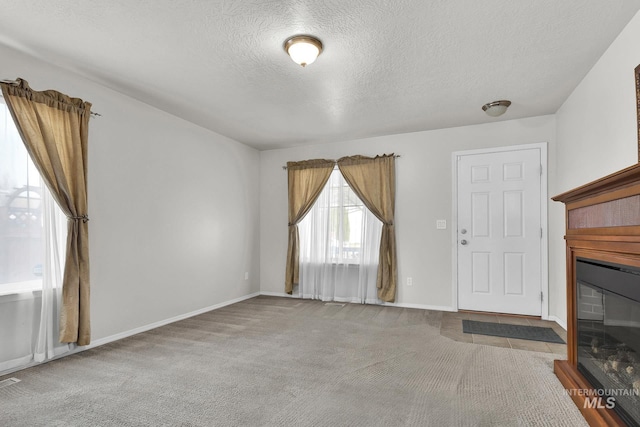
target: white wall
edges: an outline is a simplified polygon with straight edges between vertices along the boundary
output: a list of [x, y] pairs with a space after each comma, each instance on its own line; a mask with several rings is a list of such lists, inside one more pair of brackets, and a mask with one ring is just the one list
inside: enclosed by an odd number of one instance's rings
[[[506, 121], [480, 125], [356, 140], [323, 145], [266, 151], [261, 152], [260, 190], [261, 204], [260, 226], [261, 242], [260, 258], [261, 292], [283, 293], [285, 260], [287, 247], [287, 173], [281, 168], [288, 161], [322, 158], [336, 159], [348, 155], [373, 155], [393, 152], [402, 156], [397, 161], [396, 226], [400, 283], [396, 303], [440, 308], [452, 307], [452, 253], [451, 230], [435, 230], [436, 219], [446, 219], [450, 227], [452, 215], [452, 152], [490, 147], [547, 142], [551, 159], [555, 152], [555, 116], [543, 116], [527, 119]], [[406, 287], [406, 277], [413, 277], [413, 287]], [[554, 171], [550, 167], [548, 179], [553, 179]]]
[[[88, 184], [89, 196], [92, 324], [93, 340], [98, 340], [255, 293], [259, 291], [259, 232], [259, 153], [255, 150], [77, 76], [0, 45], [0, 79], [23, 77], [37, 90], [54, 89], [93, 103], [93, 110], [103, 115], [90, 121]], [[249, 272], [249, 280], [244, 279], [245, 272]]]
[[[638, 13], [616, 39], [557, 112], [557, 152], [556, 161], [557, 177], [551, 189], [550, 195], [558, 194], [637, 163], [638, 159], [637, 150], [638, 144], [634, 71], [640, 62], [640, 50], [637, 45], [640, 38], [640, 13]], [[564, 205], [552, 202], [550, 206], [550, 264], [551, 280], [557, 282], [565, 281], [564, 216]], [[562, 320], [566, 319], [566, 301], [564, 288], [557, 287], [555, 297], [551, 295], [551, 300], [564, 303], [552, 308]]]
[[557, 186], [559, 191], [565, 191], [637, 163], [638, 159], [637, 150], [638, 142], [634, 69], [640, 62], [640, 50], [637, 45], [640, 38], [640, 13], [638, 13], [616, 39], [557, 112], [557, 127], [558, 149], [557, 155], [558, 169]]

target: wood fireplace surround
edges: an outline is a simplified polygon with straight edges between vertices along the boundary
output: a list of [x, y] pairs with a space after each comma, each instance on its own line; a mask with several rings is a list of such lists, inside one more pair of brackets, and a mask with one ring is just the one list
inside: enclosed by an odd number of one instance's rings
[[[588, 390], [593, 388], [577, 368], [576, 258], [580, 257], [636, 267], [640, 267], [640, 163], [552, 198], [565, 204], [566, 208], [566, 220], [567, 306], [567, 360], [555, 360], [553, 370], [565, 388], [569, 390]], [[626, 424], [612, 410], [605, 408], [591, 408], [585, 405], [586, 393], [572, 392], [571, 396], [585, 418], [591, 426], [623, 426]]]

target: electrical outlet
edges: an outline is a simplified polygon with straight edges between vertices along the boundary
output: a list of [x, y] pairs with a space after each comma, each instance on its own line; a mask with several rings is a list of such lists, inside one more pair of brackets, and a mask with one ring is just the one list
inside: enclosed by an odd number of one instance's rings
[[249, 272], [245, 272], [244, 279], [247, 280], [249, 279]]
[[412, 277], [407, 277], [407, 286], [413, 286], [413, 281]]

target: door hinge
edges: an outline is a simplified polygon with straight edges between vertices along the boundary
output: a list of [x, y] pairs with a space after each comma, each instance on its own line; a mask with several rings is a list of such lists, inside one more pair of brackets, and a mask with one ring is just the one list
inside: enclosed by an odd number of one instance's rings
[[543, 230], [544, 229], [540, 228], [540, 237], [542, 240], [543, 236]]
[[540, 165], [540, 176], [544, 175], [543, 174], [543, 167], [544, 166]]
[[544, 302], [544, 295], [542, 291], [541, 292], [540, 294], [541, 302]]

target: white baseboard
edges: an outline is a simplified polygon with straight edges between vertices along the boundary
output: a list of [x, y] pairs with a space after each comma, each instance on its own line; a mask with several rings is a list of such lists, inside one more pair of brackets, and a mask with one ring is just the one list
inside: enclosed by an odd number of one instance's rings
[[386, 306], [420, 309], [438, 311], [454, 312], [456, 311], [453, 307], [447, 306], [439, 306], [419, 304], [405, 303], [393, 303], [385, 302], [381, 305]]
[[551, 316], [551, 314], [548, 318], [549, 321], [553, 321], [555, 322], [562, 327], [565, 331], [567, 330], [567, 326], [566, 321], [559, 318], [555, 316]]
[[93, 341], [89, 345], [77, 348], [74, 352], [90, 349], [99, 346], [150, 330], [172, 323], [214, 310], [239, 302], [258, 296], [261, 293], [254, 293], [241, 297], [227, 301], [177, 316], [150, 324], [110, 336]]
[[258, 294], [260, 295], [271, 296], [281, 297], [294, 298], [299, 298], [296, 296], [284, 293], [276, 292], [270, 292], [262, 291]]
[[[456, 311], [452, 307], [446, 306], [436, 306], [419, 304], [403, 303], [390, 303], [386, 302], [379, 305], [406, 308], [412, 308], [429, 310], [440, 311], [447, 311], [452, 312]], [[273, 292], [269, 292], [261, 291], [260, 295], [272, 296], [292, 298], [300, 298], [296, 295], [291, 295], [284, 293]]]
[[167, 319], [143, 326], [107, 337], [95, 340], [86, 346], [78, 347], [70, 351], [43, 362], [32, 362], [24, 365], [3, 370], [0, 370], [0, 376], [2, 376], [44, 363], [61, 358], [90, 349], [131, 336], [144, 332], [172, 323], [217, 309], [258, 296], [261, 293], [254, 293], [241, 297], [227, 301]]

